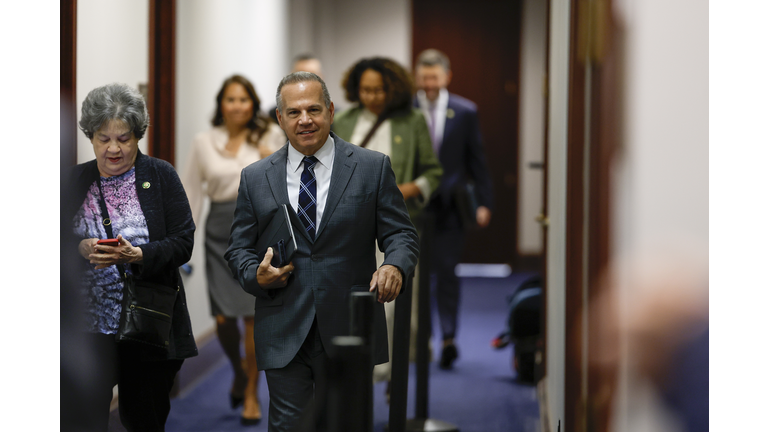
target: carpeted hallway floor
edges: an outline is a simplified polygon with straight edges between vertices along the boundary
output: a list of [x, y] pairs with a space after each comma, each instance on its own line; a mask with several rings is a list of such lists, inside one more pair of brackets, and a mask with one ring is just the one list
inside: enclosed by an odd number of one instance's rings
[[[509, 348], [497, 351], [490, 348], [490, 342], [503, 328], [507, 313], [507, 298], [529, 274], [513, 274], [506, 278], [463, 278], [462, 283], [462, 299], [457, 343], [460, 356], [451, 371], [440, 370], [434, 361], [430, 366], [429, 417], [457, 425], [462, 432], [526, 431], [535, 432], [539, 430], [539, 415], [535, 386], [517, 382], [511, 363], [512, 352]], [[172, 400], [172, 407], [166, 428], [168, 432], [217, 431], [267, 431], [268, 394], [266, 383], [262, 375], [259, 392], [265, 417], [259, 425], [248, 427], [239, 424], [239, 411], [229, 409], [227, 393], [233, 376], [223, 358], [201, 378], [186, 387], [178, 397]], [[384, 431], [388, 420], [388, 408], [384, 394], [384, 383], [374, 386], [374, 429], [378, 432]], [[409, 382], [408, 418], [414, 415], [414, 377], [412, 364]], [[439, 327], [433, 313], [434, 329]], [[439, 359], [439, 348], [434, 354]]]

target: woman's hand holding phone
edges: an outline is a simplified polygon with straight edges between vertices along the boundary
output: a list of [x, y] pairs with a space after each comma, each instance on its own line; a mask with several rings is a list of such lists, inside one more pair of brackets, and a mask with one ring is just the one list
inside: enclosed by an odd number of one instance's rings
[[[116, 239], [108, 239], [97, 241], [94, 247], [96, 251], [88, 256], [91, 264], [95, 264], [97, 269], [105, 268], [112, 265], [136, 262], [140, 262], [143, 258], [143, 251], [138, 247], [132, 246], [130, 242], [123, 238], [119, 233]], [[113, 247], [109, 244], [115, 244]]]

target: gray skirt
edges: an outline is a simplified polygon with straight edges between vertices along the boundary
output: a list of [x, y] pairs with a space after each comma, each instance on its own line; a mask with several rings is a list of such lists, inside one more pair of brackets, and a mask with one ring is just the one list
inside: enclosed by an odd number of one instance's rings
[[205, 227], [206, 271], [211, 310], [213, 316], [222, 315], [226, 317], [234, 318], [246, 316], [250, 317], [254, 316], [254, 297], [243, 290], [238, 281], [232, 275], [224, 256], [227, 249], [231, 226], [233, 222], [236, 205], [236, 201], [211, 203]]

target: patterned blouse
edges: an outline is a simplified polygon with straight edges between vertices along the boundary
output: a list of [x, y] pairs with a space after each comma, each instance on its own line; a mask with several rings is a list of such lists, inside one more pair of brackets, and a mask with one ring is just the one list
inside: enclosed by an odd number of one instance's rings
[[[120, 234], [134, 246], [149, 243], [149, 233], [144, 215], [139, 202], [135, 186], [135, 167], [120, 176], [100, 177], [114, 237]], [[91, 265], [83, 279], [83, 284], [86, 313], [86, 324], [88, 331], [97, 333], [116, 334], [120, 317], [123, 283], [116, 265], [97, 270]], [[99, 201], [99, 189], [98, 182], [94, 182], [89, 188], [86, 198], [74, 219], [74, 233], [82, 238], [108, 238], [103, 225]], [[130, 266], [124, 266], [127, 273], [131, 274]]]

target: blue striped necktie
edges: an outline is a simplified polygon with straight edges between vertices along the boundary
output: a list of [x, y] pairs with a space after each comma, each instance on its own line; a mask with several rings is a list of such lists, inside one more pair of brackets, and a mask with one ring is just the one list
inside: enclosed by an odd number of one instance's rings
[[298, 215], [311, 239], [314, 241], [316, 229], [316, 204], [317, 200], [316, 189], [316, 177], [314, 171], [314, 166], [319, 160], [313, 156], [303, 158], [304, 168], [300, 180]]

